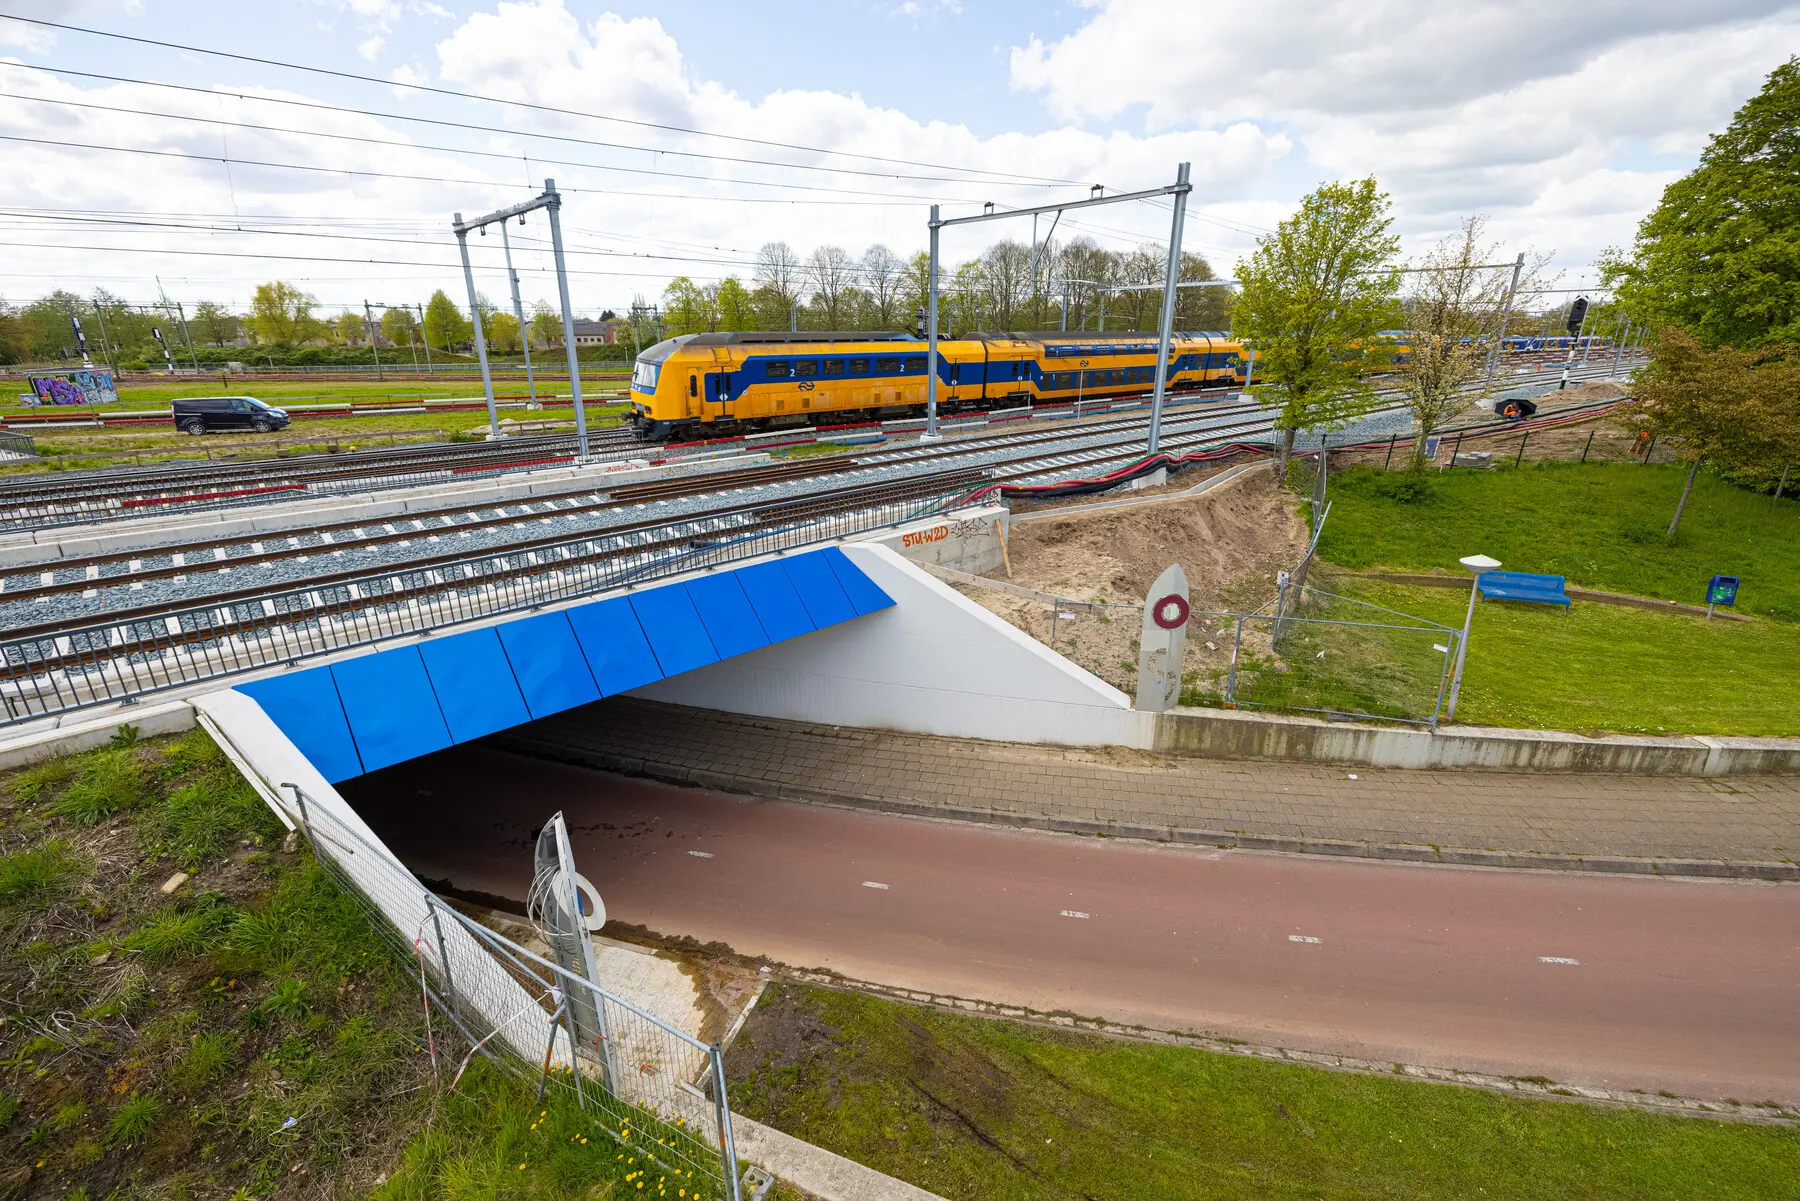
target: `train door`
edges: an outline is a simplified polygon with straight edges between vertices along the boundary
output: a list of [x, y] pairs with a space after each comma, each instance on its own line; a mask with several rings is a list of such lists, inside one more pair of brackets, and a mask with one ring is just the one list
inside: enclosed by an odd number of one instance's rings
[[735, 415], [733, 376], [729, 371], [730, 361], [729, 353], [722, 347], [714, 347], [713, 352], [715, 369], [704, 376], [704, 409], [707, 419], [714, 421], [730, 421]]

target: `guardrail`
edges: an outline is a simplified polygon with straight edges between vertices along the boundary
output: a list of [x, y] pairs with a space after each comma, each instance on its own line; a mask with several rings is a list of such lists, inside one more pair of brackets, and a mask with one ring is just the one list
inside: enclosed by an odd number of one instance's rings
[[983, 476], [972, 471], [926, 479], [847, 488], [799, 500], [714, 510], [673, 521], [635, 525], [570, 538], [537, 540], [484, 554], [323, 580], [281, 589], [249, 589], [181, 608], [153, 607], [66, 629], [53, 622], [19, 631], [0, 645], [0, 701], [8, 724], [160, 692], [481, 619], [518, 612], [666, 577], [906, 523], [949, 502]]

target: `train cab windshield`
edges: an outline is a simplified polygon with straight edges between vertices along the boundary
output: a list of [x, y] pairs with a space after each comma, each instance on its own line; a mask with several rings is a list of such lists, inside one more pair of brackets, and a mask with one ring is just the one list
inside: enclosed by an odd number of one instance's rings
[[664, 340], [644, 350], [637, 358], [633, 373], [632, 390], [651, 393], [655, 391], [662, 364], [674, 351], [692, 339], [695, 335], [685, 334]]

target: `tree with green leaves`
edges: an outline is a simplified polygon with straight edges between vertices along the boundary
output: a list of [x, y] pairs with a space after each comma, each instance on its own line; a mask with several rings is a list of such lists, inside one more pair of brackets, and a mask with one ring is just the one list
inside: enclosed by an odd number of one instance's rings
[[534, 345], [547, 348], [560, 343], [562, 336], [562, 326], [560, 313], [544, 301], [540, 300], [533, 307], [529, 325]]
[[313, 297], [289, 282], [277, 280], [258, 286], [255, 290], [247, 323], [253, 336], [259, 341], [298, 344], [315, 340], [324, 336], [326, 325], [312, 314], [317, 302]]
[[741, 331], [754, 329], [756, 316], [753, 296], [735, 276], [730, 276], [719, 283], [715, 301], [718, 314], [718, 327], [724, 331]]
[[212, 301], [202, 300], [195, 305], [192, 325], [211, 346], [222, 347], [237, 340], [242, 323], [240, 318], [222, 305]]
[[1649, 365], [1637, 374], [1638, 403], [1629, 408], [1622, 419], [1628, 427], [1654, 437], [1688, 465], [1685, 484], [1667, 532], [1675, 535], [1698, 471], [1703, 464], [1748, 471], [1767, 471], [1791, 452], [1795, 436], [1794, 397], [1800, 385], [1800, 352], [1790, 355], [1783, 346], [1747, 350], [1723, 345], [1708, 352], [1694, 335], [1670, 325], [1658, 333]]
[[455, 346], [471, 339], [473, 335], [472, 323], [450, 299], [443, 289], [435, 290], [427, 303], [424, 321], [424, 332], [429, 345], [449, 351]]
[[1630, 255], [1614, 251], [1602, 258], [1602, 275], [1636, 322], [1649, 328], [1679, 326], [1707, 346], [1752, 347], [1800, 340], [1800, 56], [1774, 69], [1761, 92], [1738, 110], [1727, 130], [1712, 137], [1695, 170], [1667, 187], [1658, 206], [1640, 223]]
[[1300, 211], [1262, 239], [1238, 273], [1241, 286], [1234, 313], [1234, 333], [1254, 346], [1258, 396], [1278, 407], [1278, 472], [1284, 472], [1296, 431], [1335, 429], [1372, 408], [1373, 391], [1365, 375], [1382, 353], [1376, 337], [1390, 315], [1398, 290], [1398, 276], [1388, 269], [1400, 244], [1390, 231], [1389, 199], [1370, 178], [1356, 181], [1328, 183], [1303, 199]]
[[413, 346], [416, 341], [416, 332], [417, 321], [411, 309], [404, 307], [391, 307], [384, 311], [379, 321], [379, 326], [382, 334], [391, 345], [402, 347]]

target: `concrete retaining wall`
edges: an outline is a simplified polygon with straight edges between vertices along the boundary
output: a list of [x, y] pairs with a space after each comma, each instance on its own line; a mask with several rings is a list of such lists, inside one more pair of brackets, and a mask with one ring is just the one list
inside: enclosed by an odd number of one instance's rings
[[1135, 712], [1126, 696], [935, 579], [886, 546], [846, 544], [844, 553], [896, 602], [895, 606], [787, 643], [774, 645], [652, 684], [628, 694], [668, 703], [767, 717], [1001, 741], [1150, 747], [1155, 715]]
[[926, 521], [915, 523], [868, 539], [868, 544], [886, 546], [911, 562], [980, 575], [1005, 569], [1002, 534], [1010, 515], [1004, 506], [993, 505], [960, 510]]
[[1328, 721], [1269, 714], [1186, 708], [1160, 715], [1154, 734], [1155, 751], [1212, 758], [1266, 760], [1422, 769], [1463, 769], [1528, 772], [1640, 774], [1708, 777], [1800, 773], [1800, 739], [1773, 738], [1584, 736], [1552, 731], [1457, 727], [1437, 731]]

